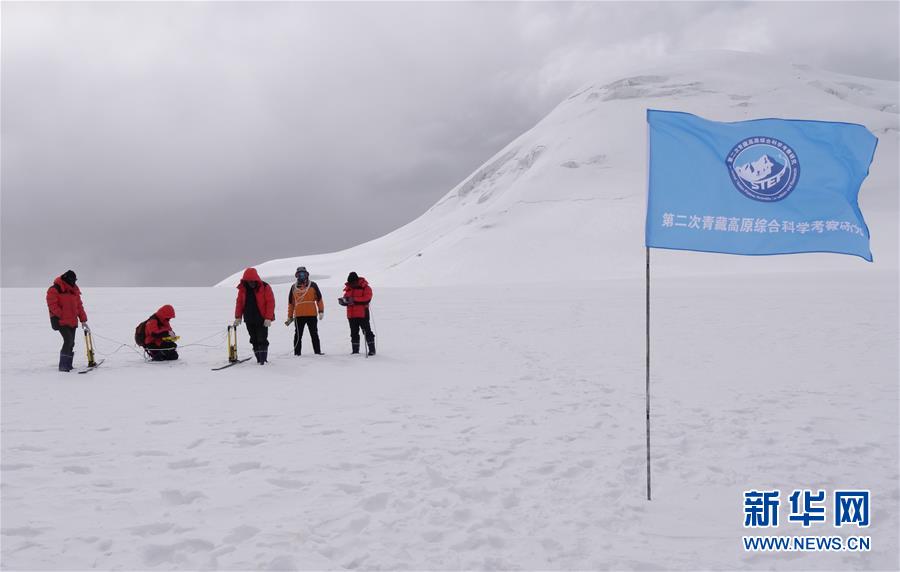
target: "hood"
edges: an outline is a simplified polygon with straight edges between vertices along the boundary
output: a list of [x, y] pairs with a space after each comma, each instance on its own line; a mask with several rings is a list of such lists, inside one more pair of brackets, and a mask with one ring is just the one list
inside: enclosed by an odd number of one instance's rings
[[169, 320], [175, 317], [175, 311], [173, 305], [165, 305], [160, 307], [155, 314], [159, 318], [165, 320]]
[[54, 285], [58, 286], [63, 292], [71, 292], [80, 293], [80, 290], [77, 285], [73, 286], [64, 281], [60, 275], [54, 279]]
[[247, 268], [244, 272], [241, 280], [248, 282], [262, 282], [256, 269], [254, 268]]
[[354, 285], [349, 282], [345, 282], [345, 286], [349, 288], [364, 288], [369, 285], [367, 281], [363, 276], [359, 276], [358, 280]]

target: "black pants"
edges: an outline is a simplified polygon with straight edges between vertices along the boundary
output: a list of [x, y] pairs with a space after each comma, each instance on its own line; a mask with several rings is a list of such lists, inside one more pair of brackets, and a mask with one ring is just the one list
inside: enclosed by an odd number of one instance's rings
[[360, 339], [359, 330], [362, 329], [366, 340], [368, 348], [373, 348], [375, 339], [374, 334], [371, 329], [370, 320], [368, 309], [366, 309], [366, 314], [364, 318], [348, 318], [350, 328], [352, 349], [355, 354], [359, 351], [360, 343]]
[[268, 338], [268, 329], [264, 325], [262, 321], [258, 323], [245, 321], [252, 348], [258, 359], [260, 352], [266, 352], [269, 345]]
[[317, 316], [294, 317], [295, 332], [294, 335], [294, 354], [298, 356], [301, 355], [301, 350], [304, 328], [308, 326], [314, 352], [317, 354], [321, 353], [320, 341], [318, 333], [317, 324], [318, 320]]
[[163, 341], [157, 346], [148, 346], [145, 348], [153, 361], [166, 361], [177, 360], [179, 356], [176, 350], [177, 346], [176, 342], [167, 341]]
[[74, 355], [74, 347], [77, 328], [75, 327], [63, 326], [59, 326], [59, 332], [63, 339], [63, 344], [60, 353], [69, 356]]

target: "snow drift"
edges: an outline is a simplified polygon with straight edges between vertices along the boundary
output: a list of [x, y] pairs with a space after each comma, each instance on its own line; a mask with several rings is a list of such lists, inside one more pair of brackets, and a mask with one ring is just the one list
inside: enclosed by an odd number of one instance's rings
[[[638, 276], [643, 270], [643, 228], [646, 194], [646, 108], [686, 111], [714, 120], [731, 121], [768, 117], [847, 121], [866, 125], [880, 140], [869, 178], [861, 189], [860, 202], [872, 234], [872, 247], [877, 263], [896, 266], [898, 162], [898, 83], [831, 73], [767, 56], [734, 52], [706, 52], [666, 59], [654, 68], [584, 87], [559, 104], [548, 116], [497, 153], [417, 219], [383, 237], [340, 252], [274, 260], [256, 265], [262, 275], [272, 283], [292, 281], [295, 266], [306, 265], [320, 283], [338, 283], [353, 269], [380, 285], [402, 285], [508, 283], [523, 280], [572, 280]], [[751, 259], [724, 255], [654, 252], [654, 267], [662, 272], [677, 273], [819, 269], [864, 269], [862, 261], [822, 254]], [[239, 279], [236, 273], [219, 284], [232, 285]]]

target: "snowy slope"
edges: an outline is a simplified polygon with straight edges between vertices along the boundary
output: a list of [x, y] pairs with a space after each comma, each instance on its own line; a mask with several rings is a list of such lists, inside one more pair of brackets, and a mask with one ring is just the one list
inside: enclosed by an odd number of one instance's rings
[[[854, 122], [866, 125], [880, 140], [872, 170], [861, 192], [861, 204], [873, 236], [872, 245], [877, 265], [897, 266], [898, 112], [898, 83], [836, 74], [764, 56], [733, 52], [707, 52], [667, 59], [653, 69], [637, 70], [632, 76], [605, 80], [578, 90], [535, 126], [505, 147], [420, 217], [389, 235], [341, 252], [269, 261], [256, 267], [272, 282], [291, 281], [295, 266], [306, 265], [321, 283], [338, 282], [354, 269], [379, 285], [405, 285], [507, 283], [522, 281], [591, 279], [639, 275], [643, 270], [643, 227], [646, 190], [646, 108], [688, 111], [715, 120], [729, 121], [765, 117], [783, 117]], [[863, 269], [866, 265], [849, 257], [815, 254], [751, 259], [724, 255], [654, 252], [654, 267], [663, 273], [754, 272], [804, 268]], [[220, 284], [233, 285], [238, 278], [235, 274]]]

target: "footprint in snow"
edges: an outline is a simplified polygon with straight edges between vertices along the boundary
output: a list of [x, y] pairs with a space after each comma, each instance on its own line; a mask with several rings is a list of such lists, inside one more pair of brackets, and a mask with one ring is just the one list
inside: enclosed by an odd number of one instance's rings
[[143, 560], [146, 565], [151, 567], [166, 563], [183, 565], [188, 561], [189, 556], [198, 552], [207, 552], [211, 551], [215, 548], [214, 544], [202, 539], [187, 539], [176, 543], [168, 545], [148, 545], [143, 548]]
[[347, 527], [347, 531], [357, 534], [363, 530], [369, 525], [371, 518], [367, 515], [360, 518], [352, 520]]
[[129, 528], [133, 535], [144, 537], [149, 536], [153, 536], [163, 534], [172, 529], [174, 525], [173, 523], [152, 523], [150, 524], [142, 525]]
[[165, 425], [178, 422], [180, 420], [178, 419], [161, 419], [159, 420], [152, 420], [147, 422], [146, 424], [149, 425]]
[[534, 471], [540, 474], [547, 475], [553, 473], [555, 469], [555, 465], [551, 464], [546, 464]]
[[268, 570], [297, 570], [299, 567], [290, 556], [283, 555], [275, 558], [261, 568], [263, 569]]
[[48, 449], [40, 447], [25, 445], [14, 447], [10, 450], [16, 451], [31, 452], [42, 452]]
[[183, 505], [190, 504], [196, 500], [208, 498], [204, 494], [199, 491], [192, 491], [184, 492], [174, 489], [170, 489], [159, 492], [163, 502], [168, 505]]
[[170, 454], [166, 452], [157, 450], [141, 450], [133, 452], [134, 456], [140, 457], [145, 456], [170, 456]]
[[264, 439], [254, 438], [248, 439], [244, 438], [237, 441], [237, 446], [242, 447], [247, 447], [259, 445], [268, 442]]
[[237, 544], [250, 539], [260, 532], [260, 529], [247, 525], [241, 525], [231, 531], [223, 540], [224, 543], [229, 544]]
[[18, 527], [14, 528], [3, 528], [0, 532], [3, 536], [18, 536], [31, 538], [39, 535], [43, 532], [39, 529], [28, 527]]
[[20, 470], [33, 467], [33, 465], [20, 463], [18, 464], [0, 464], [0, 471], [11, 471]]
[[292, 489], [298, 489], [306, 487], [309, 484], [305, 482], [287, 479], [269, 479], [266, 481], [273, 485], [277, 486], [281, 488]]
[[366, 499], [361, 502], [361, 507], [368, 512], [378, 512], [383, 510], [386, 508], [388, 500], [390, 496], [386, 491], [372, 496]]
[[469, 509], [461, 509], [454, 511], [453, 516], [454, 520], [458, 522], [466, 522], [472, 519], [472, 511]]
[[444, 532], [439, 530], [430, 530], [428, 531], [424, 531], [421, 535], [424, 540], [429, 543], [440, 542], [444, 536]]
[[91, 469], [87, 467], [75, 466], [67, 466], [63, 468], [63, 472], [69, 473], [82, 474], [91, 474]]
[[334, 485], [337, 489], [347, 494], [358, 494], [363, 491], [363, 487], [358, 485], [346, 484], [341, 483]]
[[168, 467], [171, 469], [181, 469], [196, 468], [203, 467], [209, 465], [209, 461], [200, 462], [195, 459], [197, 458], [192, 458], [179, 461], [168, 463]]
[[258, 462], [243, 462], [230, 465], [229, 470], [230, 474], [238, 474], [250, 470], [259, 469], [262, 465]]

